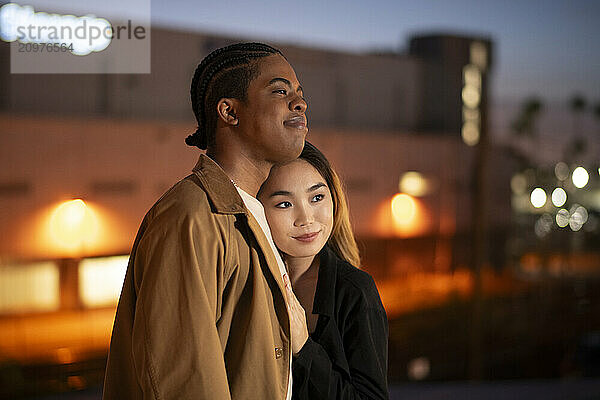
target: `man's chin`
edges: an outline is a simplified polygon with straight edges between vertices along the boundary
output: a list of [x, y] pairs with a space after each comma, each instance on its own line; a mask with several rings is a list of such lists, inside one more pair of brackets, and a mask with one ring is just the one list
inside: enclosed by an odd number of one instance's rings
[[298, 141], [293, 143], [289, 145], [286, 151], [282, 151], [274, 162], [274, 164], [281, 164], [296, 160], [301, 154], [305, 144], [305, 136], [302, 136]]
[[306, 140], [305, 142], [306, 135], [304, 135], [301, 141], [301, 144], [297, 147], [299, 147], [299, 151], [298, 149], [297, 153], [293, 159], [297, 159], [299, 157], [303, 150], [305, 145]]

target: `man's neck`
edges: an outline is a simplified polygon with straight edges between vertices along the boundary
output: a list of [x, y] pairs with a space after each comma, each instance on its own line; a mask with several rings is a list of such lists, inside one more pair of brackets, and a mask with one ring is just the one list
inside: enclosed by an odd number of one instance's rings
[[272, 164], [266, 161], [258, 161], [250, 157], [240, 150], [230, 147], [226, 150], [217, 148], [211, 150], [207, 155], [213, 159], [224, 171], [228, 176], [238, 187], [256, 198], [259, 188], [267, 178], [271, 168]]

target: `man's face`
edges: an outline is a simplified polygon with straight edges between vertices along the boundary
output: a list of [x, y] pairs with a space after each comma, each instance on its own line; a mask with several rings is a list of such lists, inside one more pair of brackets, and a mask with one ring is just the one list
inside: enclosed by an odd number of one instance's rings
[[250, 83], [247, 92], [247, 99], [239, 104], [237, 110], [237, 117], [239, 121], [238, 131], [246, 147], [247, 155], [257, 160], [279, 163], [289, 161], [297, 158], [303, 149], [305, 137], [308, 131], [305, 113], [308, 106], [303, 98], [303, 92], [294, 70], [282, 56], [274, 55], [263, 58], [258, 61], [259, 74]]

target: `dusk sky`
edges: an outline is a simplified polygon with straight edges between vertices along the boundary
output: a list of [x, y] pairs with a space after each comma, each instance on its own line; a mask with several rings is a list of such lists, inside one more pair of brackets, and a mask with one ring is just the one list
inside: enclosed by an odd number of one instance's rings
[[[350, 0], [308, 0], [295, 2], [284, 0], [241, 1], [173, 0], [169, 1], [147, 0], [108, 0], [83, 2], [76, 0], [30, 0], [21, 4], [34, 4], [36, 11], [63, 12], [79, 15], [91, 13], [112, 20], [146, 21], [150, 13], [152, 26], [228, 36], [245, 40], [253, 40], [353, 52], [384, 51], [406, 51], [411, 35], [428, 33], [445, 33], [481, 36], [492, 39], [494, 46], [490, 104], [490, 129], [494, 137], [510, 139], [512, 123], [518, 114], [523, 103], [530, 95], [542, 99], [543, 107], [539, 122], [539, 133], [552, 141], [567, 142], [573, 134], [573, 116], [570, 111], [569, 100], [576, 94], [583, 95], [589, 106], [581, 121], [583, 133], [589, 137], [590, 155], [600, 152], [598, 137], [598, 119], [593, 116], [590, 107], [600, 105], [600, 0], [419, 0], [374, 0], [370, 2]], [[557, 144], [549, 144], [548, 158], [553, 158]]]
[[73, 0], [31, 0], [22, 4], [35, 3], [37, 12], [63, 8], [71, 13], [87, 14], [91, 12], [104, 17], [123, 17], [123, 12], [133, 19], [145, 12], [147, 1], [151, 1], [151, 17], [153, 25], [175, 29], [214, 33], [270, 42], [288, 43], [343, 51], [394, 50], [405, 51], [410, 36], [417, 33], [438, 32], [462, 33], [486, 36], [495, 41], [494, 58], [495, 68], [492, 75], [492, 96], [495, 102], [519, 102], [529, 95], [537, 95], [549, 103], [566, 103], [574, 93], [581, 93], [592, 103], [600, 102], [600, 0], [586, 0], [387, 0], [358, 1], [352, 0], [308, 0], [302, 1], [274, 0], [251, 1], [247, 0], [210, 1], [173, 0], [169, 1], [147, 0], [110, 0], [81, 2]]
[[511, 0], [505, 1], [483, 0], [422, 0], [418, 1], [400, 0], [353, 1], [343, 0], [308, 0], [301, 2], [275, 0], [251, 1], [197, 1], [173, 0], [168, 2], [152, 1], [152, 22], [157, 25], [209, 32], [247, 36], [251, 38], [362, 52], [371, 48], [404, 50], [412, 33], [439, 31], [480, 34], [491, 37], [495, 43], [495, 69], [493, 77], [493, 95], [498, 100], [519, 100], [535, 93], [550, 102], [563, 102], [578, 91], [594, 102], [600, 101], [600, 0], [561, 1], [557, 0]]

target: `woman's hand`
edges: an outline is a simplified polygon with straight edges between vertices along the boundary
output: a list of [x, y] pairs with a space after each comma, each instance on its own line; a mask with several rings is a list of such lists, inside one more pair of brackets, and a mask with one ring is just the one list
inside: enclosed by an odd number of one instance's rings
[[287, 274], [284, 274], [284, 283], [287, 290], [287, 304], [291, 327], [291, 343], [293, 356], [296, 356], [304, 345], [308, 338], [308, 333], [305, 310], [301, 305], [293, 292], [292, 287]]

